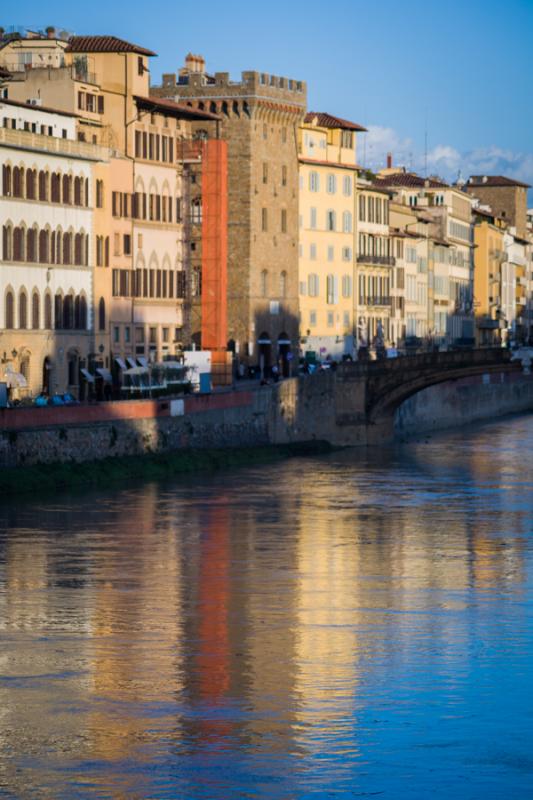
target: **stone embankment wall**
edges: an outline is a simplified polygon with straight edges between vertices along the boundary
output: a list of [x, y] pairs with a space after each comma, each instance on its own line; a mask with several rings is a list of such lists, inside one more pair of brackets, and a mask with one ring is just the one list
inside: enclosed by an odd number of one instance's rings
[[416, 394], [400, 406], [395, 415], [395, 432], [397, 436], [410, 436], [496, 418], [506, 414], [533, 410], [533, 375], [496, 373], [497, 374], [457, 380], [430, 387]]
[[[325, 372], [318, 375], [286, 380], [279, 384], [226, 393], [188, 397], [172, 400], [134, 401], [62, 408], [0, 410], [0, 468], [56, 462], [81, 462], [113, 457], [199, 448], [248, 447], [320, 440], [334, 444], [345, 443], [338, 428], [334, 372]], [[449, 427], [520, 411], [533, 410], [533, 375], [498, 373], [445, 383], [420, 392], [401, 406], [396, 415], [395, 432], [401, 436]]]

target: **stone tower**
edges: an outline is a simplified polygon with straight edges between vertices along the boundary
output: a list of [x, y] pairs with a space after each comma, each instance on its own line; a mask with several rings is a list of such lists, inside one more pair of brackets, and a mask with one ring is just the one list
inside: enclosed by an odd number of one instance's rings
[[199, 109], [218, 113], [221, 118], [221, 136], [228, 144], [228, 335], [239, 359], [249, 364], [264, 364], [266, 368], [277, 360], [286, 375], [289, 371], [291, 351], [297, 359], [299, 345], [298, 274], [298, 170], [297, 131], [306, 111], [306, 84], [300, 81], [246, 70], [238, 82], [231, 81], [228, 73], [206, 74], [204, 58], [190, 54], [178, 75], [164, 74], [161, 87], [152, 87], [151, 94], [175, 99]]

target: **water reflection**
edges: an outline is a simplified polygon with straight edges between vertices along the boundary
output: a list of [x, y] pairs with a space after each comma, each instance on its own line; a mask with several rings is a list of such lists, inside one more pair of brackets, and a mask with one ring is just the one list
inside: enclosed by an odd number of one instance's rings
[[54, 500], [4, 502], [0, 514], [0, 796], [89, 797], [283, 798], [382, 792], [392, 797], [505, 796], [523, 796], [533, 768], [526, 746], [533, 705], [530, 696], [533, 420], [525, 416], [466, 434], [462, 432], [385, 451], [345, 453], [171, 485], [150, 485], [126, 491], [86, 494]]

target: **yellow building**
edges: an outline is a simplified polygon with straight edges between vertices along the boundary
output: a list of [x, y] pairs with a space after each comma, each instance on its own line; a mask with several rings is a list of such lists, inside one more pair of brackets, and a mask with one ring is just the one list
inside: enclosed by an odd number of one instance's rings
[[362, 126], [325, 113], [309, 112], [299, 130], [299, 168], [300, 172], [299, 263], [300, 331], [303, 352], [315, 352], [320, 361], [328, 357], [336, 359], [354, 354], [355, 317], [354, 310], [356, 235], [356, 196], [357, 176], [356, 153], [356, 133], [365, 130]]
[[504, 237], [507, 224], [484, 205], [474, 209], [475, 226], [474, 231], [474, 300], [476, 323], [476, 345], [500, 345], [505, 339], [504, 329], [506, 325], [501, 307], [502, 289], [502, 267], [506, 260]]

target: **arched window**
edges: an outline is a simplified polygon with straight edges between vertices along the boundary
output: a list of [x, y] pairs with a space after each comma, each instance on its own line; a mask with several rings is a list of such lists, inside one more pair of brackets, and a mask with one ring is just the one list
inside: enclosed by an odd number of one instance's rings
[[19, 297], [19, 329], [27, 329], [28, 325], [27, 310], [27, 296], [25, 291], [21, 290]]
[[14, 329], [14, 296], [12, 292], [8, 291], [6, 295], [5, 304], [5, 329]]
[[82, 295], [80, 296], [79, 311], [79, 328], [84, 331], [87, 327], [87, 303], [86, 298]]
[[49, 293], [45, 294], [44, 307], [44, 327], [48, 330], [52, 329], [52, 301], [51, 297]]
[[63, 297], [59, 293], [54, 296], [54, 326], [56, 330], [61, 330], [63, 327]]
[[106, 327], [106, 315], [105, 302], [104, 298], [100, 298], [98, 309], [98, 313], [99, 331], [105, 331]]
[[37, 330], [40, 326], [40, 308], [39, 295], [37, 291], [34, 291], [32, 297], [32, 329]]
[[281, 299], [287, 297], [287, 272], [283, 270], [280, 274], [280, 280], [279, 291]]
[[73, 297], [71, 294], [67, 294], [64, 298], [63, 303], [63, 329], [72, 329], [74, 324], [74, 314]]
[[46, 230], [41, 230], [39, 233], [39, 263], [48, 263], [49, 232]]
[[60, 181], [61, 181], [59, 173], [52, 173], [51, 180], [51, 202], [59, 203], [61, 199], [60, 194]]
[[28, 382], [29, 377], [30, 367], [30, 359], [28, 355], [24, 355], [20, 361], [19, 371]]
[[13, 232], [13, 261], [22, 261], [24, 258], [24, 233], [22, 228], [16, 227]]
[[26, 173], [26, 199], [34, 200], [36, 196], [36, 171], [29, 169]]
[[83, 261], [83, 235], [79, 233], [75, 235], [74, 254], [74, 263], [77, 265], [82, 265]]
[[24, 168], [15, 167], [13, 170], [13, 197], [23, 198], [23, 194]]
[[12, 231], [11, 226], [3, 225], [3, 260], [6, 261], [11, 259], [12, 249]]
[[260, 286], [260, 296], [264, 298], [268, 296], [268, 271], [263, 269], [261, 273]]
[[64, 175], [62, 182], [62, 202], [65, 204], [71, 204], [72, 200], [71, 194], [72, 184], [72, 178], [68, 175]]
[[37, 255], [36, 251], [37, 247], [37, 230], [33, 228], [28, 228], [26, 236], [26, 261], [31, 262], [35, 262], [37, 259]]
[[48, 197], [48, 174], [40, 170], [38, 179], [39, 193], [39, 201], [47, 201]]
[[84, 182], [85, 191], [84, 192], [84, 206], [87, 207], [89, 206], [89, 180], [87, 177]]
[[63, 239], [62, 243], [63, 247], [63, 259], [62, 263], [65, 265], [69, 265], [72, 263], [71, 252], [71, 233], [63, 233]]
[[11, 167], [7, 165], [3, 165], [3, 196], [11, 196], [12, 190], [12, 174]]
[[82, 180], [77, 176], [74, 180], [74, 205], [78, 206], [82, 206]]

